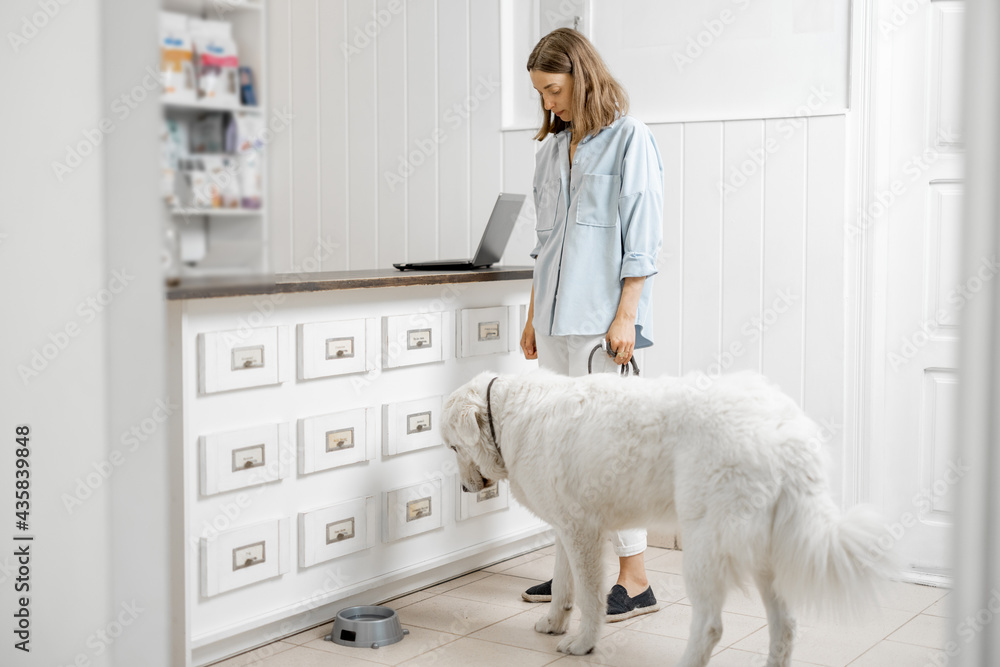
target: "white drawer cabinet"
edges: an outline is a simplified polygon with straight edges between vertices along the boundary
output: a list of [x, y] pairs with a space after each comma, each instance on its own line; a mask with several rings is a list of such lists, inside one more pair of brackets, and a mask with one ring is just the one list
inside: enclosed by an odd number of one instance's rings
[[170, 301], [171, 339], [181, 403], [175, 425], [178, 468], [183, 471], [184, 538], [176, 553], [184, 560], [187, 643], [184, 664], [199, 666], [333, 618], [340, 609], [353, 604], [374, 604], [551, 542], [549, 528], [511, 499], [505, 486], [483, 494], [464, 494], [459, 488], [454, 454], [441, 444], [442, 402], [453, 390], [482, 371], [509, 373], [529, 371], [535, 366], [515, 351], [531, 283], [526, 279], [461, 283], [400, 285], [394, 273], [393, 287], [356, 289], [307, 290], [302, 293], [182, 299]]

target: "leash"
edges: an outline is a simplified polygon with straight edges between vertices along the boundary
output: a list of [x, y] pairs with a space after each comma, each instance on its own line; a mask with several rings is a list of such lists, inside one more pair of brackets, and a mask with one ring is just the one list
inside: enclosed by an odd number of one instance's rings
[[486, 395], [488, 419], [491, 432], [491, 436], [498, 452], [500, 455], [502, 461], [502, 454], [499, 443], [496, 437], [492, 415], [491, 406], [491, 391], [493, 384], [499, 377], [493, 377], [488, 385]]
[[[492, 386], [499, 376], [494, 376], [488, 384], [486, 394], [487, 410], [488, 420], [490, 428], [491, 437], [496, 448], [502, 459], [502, 452], [495, 432], [495, 428], [492, 415], [491, 398]], [[621, 365], [620, 374], [624, 377], [631, 375], [640, 376], [640, 370], [633, 355], [628, 364]], [[609, 357], [614, 357], [616, 353], [612, 350], [604, 348], [602, 344], [598, 344], [592, 350], [588, 358], [588, 374], [592, 374], [592, 365], [594, 354], [599, 350], [605, 349]]]
[[[629, 363], [621, 365], [620, 371], [620, 375], [624, 377], [631, 375], [640, 376], [640, 370], [633, 355], [630, 359]], [[613, 350], [604, 348], [602, 344], [598, 344], [592, 349], [588, 358], [588, 374], [592, 374], [592, 365], [594, 354], [599, 350], [606, 350], [608, 356], [613, 358], [616, 354]]]

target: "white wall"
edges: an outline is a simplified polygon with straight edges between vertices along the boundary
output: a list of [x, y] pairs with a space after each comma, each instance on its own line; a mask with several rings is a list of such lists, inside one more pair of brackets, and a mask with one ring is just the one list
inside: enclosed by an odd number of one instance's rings
[[[291, 108], [294, 114], [291, 130], [275, 138], [271, 156], [272, 265], [276, 271], [287, 270], [313, 253], [318, 239], [328, 239], [340, 247], [323, 260], [322, 270], [358, 269], [389, 266], [394, 261], [467, 255], [478, 237], [497, 194], [503, 186], [503, 138], [499, 131], [499, 43], [497, 3], [458, 0], [393, 2], [278, 0], [269, 3], [269, 86], [271, 110]], [[417, 168], [405, 178], [410, 151]], [[382, 24], [375, 22], [375, 11], [382, 12]]]
[[[976, 465], [962, 485], [954, 549], [956, 588], [951, 601], [951, 618], [964, 618], [995, 605], [998, 578], [997, 546], [1000, 535], [996, 478], [1000, 469], [997, 453], [997, 379], [1000, 368], [997, 343], [1000, 306], [996, 282], [984, 281], [982, 293], [963, 314], [961, 365], [962, 382], [955, 440], [961, 458]], [[970, 63], [964, 72], [964, 123], [968, 136], [968, 194], [963, 223], [962, 275], [972, 275], [985, 252], [1000, 253], [996, 222], [999, 214], [995, 185], [1000, 177], [1000, 143], [998, 74], [1000, 10], [995, 3], [969, 0], [965, 34], [965, 62]], [[961, 622], [949, 637], [961, 650], [954, 664], [967, 667], [996, 663], [1000, 654], [1000, 632], [995, 624], [987, 622], [970, 638]]]
[[[157, 399], [165, 399], [164, 336], [157, 189], [158, 97], [152, 94], [123, 118], [112, 112], [111, 101], [139, 85], [147, 65], [156, 63], [156, 2], [127, 0], [46, 4], [52, 16], [35, 0], [18, 0], [0, 5], [0, 25], [5, 36], [0, 71], [5, 93], [0, 119], [5, 135], [5, 158], [0, 166], [0, 288], [4, 307], [1, 334], [3, 367], [0, 376], [0, 477], [6, 517], [0, 536], [0, 608], [6, 621], [0, 659], [2, 665], [169, 665], [171, 660], [169, 469], [165, 466], [163, 426], [158, 423], [133, 452], [122, 443], [121, 436], [153, 415]], [[34, 535], [30, 570], [31, 653], [14, 650], [15, 575], [14, 534]], [[15, 425], [30, 425], [31, 499], [28, 531], [14, 529]], [[67, 146], [79, 146], [105, 118], [116, 128], [90, 153], [60, 181], [52, 162], [66, 162]], [[68, 511], [63, 498], [79, 493], [80, 504]], [[8, 32], [28, 37], [14, 49]], [[124, 272], [125, 278], [113, 283], [114, 271]], [[21, 365], [38, 373], [21, 375]]]
[[[500, 80], [500, 0], [409, 0], [397, 14], [388, 0], [271, 0], [269, 7], [271, 109], [290, 107], [295, 115], [291, 131], [277, 137], [272, 147], [272, 265], [276, 271], [288, 271], [316, 252], [317, 239], [331, 239], [339, 248], [323, 255], [320, 270], [383, 268], [396, 261], [458, 257], [471, 255], [498, 191], [530, 192], [535, 145], [531, 131], [500, 131], [501, 94], [489, 84]], [[839, 460], [844, 420], [844, 185], [846, 126], [843, 114], [804, 118], [653, 124], [664, 164], [664, 246], [655, 289], [657, 344], [646, 356], [647, 372], [655, 374], [702, 370], [758, 368], [775, 380], [831, 431], [830, 448]], [[534, 240], [532, 212], [527, 210], [504, 255], [506, 264], [527, 264]], [[814, 113], [834, 112], [837, 102], [809, 92], [800, 103]], [[792, 298], [785, 314], [768, 310], [782, 293]], [[777, 315], [761, 332], [753, 320]], [[731, 359], [723, 354], [736, 343], [742, 350]], [[414, 166], [408, 177], [399, 164]], [[467, 121], [459, 112], [472, 108]]]

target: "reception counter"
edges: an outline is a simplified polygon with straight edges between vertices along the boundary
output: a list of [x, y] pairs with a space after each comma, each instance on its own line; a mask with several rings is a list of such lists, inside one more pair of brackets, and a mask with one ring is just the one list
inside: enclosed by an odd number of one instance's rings
[[453, 456], [440, 439], [440, 412], [445, 397], [479, 372], [524, 372], [535, 366], [518, 352], [530, 291], [531, 267], [506, 267], [465, 272], [358, 271], [185, 281], [168, 291], [171, 352], [171, 395], [181, 397], [173, 416], [171, 439], [184, 518], [183, 543], [175, 545], [183, 566], [187, 665], [202, 665], [329, 621], [346, 605], [375, 604], [551, 543], [550, 528], [517, 504], [503, 484], [489, 493], [462, 493]]

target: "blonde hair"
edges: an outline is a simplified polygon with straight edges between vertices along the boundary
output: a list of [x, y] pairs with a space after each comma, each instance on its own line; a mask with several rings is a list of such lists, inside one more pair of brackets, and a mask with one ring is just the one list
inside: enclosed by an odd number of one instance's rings
[[530, 54], [527, 63], [527, 71], [535, 70], [548, 73], [566, 73], [573, 77], [572, 121], [568, 123], [546, 109], [542, 100], [543, 123], [534, 138], [541, 141], [550, 133], [558, 133], [567, 127], [571, 128], [577, 141], [611, 124], [619, 114], [625, 115], [628, 110], [628, 95], [622, 86], [614, 79], [601, 57], [588, 39], [578, 31], [568, 28], [559, 28], [542, 37]]

